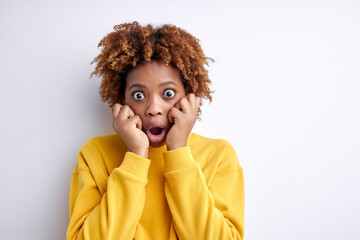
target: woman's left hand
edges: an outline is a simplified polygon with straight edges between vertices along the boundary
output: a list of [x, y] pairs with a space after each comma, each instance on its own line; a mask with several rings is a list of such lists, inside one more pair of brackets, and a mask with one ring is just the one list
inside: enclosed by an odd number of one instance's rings
[[197, 117], [198, 110], [200, 105], [200, 98], [191, 93], [186, 96], [181, 98], [174, 106], [169, 112], [168, 115], [169, 122], [173, 124], [168, 133], [166, 139], [166, 143], [168, 151], [183, 147], [187, 145], [187, 140], [190, 133], [196, 121]]

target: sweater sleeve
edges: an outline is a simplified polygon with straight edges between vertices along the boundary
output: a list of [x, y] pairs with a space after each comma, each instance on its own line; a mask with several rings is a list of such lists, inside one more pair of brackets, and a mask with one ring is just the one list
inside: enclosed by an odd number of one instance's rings
[[147, 175], [150, 164], [150, 160], [141, 157], [130, 152], [125, 154], [122, 164], [111, 172], [106, 185], [106, 192], [102, 195], [99, 191], [97, 184], [81, 151], [78, 158], [78, 163], [72, 177], [70, 193], [70, 221], [67, 232], [67, 239], [133, 239], [135, 231], [143, 210], [145, 199], [145, 186], [147, 182]]
[[218, 161], [219, 163], [215, 174], [209, 186], [208, 187], [199, 164], [195, 162], [188, 146], [164, 153], [165, 167], [165, 175], [166, 179], [165, 188], [166, 197], [174, 220], [174, 226], [178, 236], [181, 240], [188, 239], [243, 239], [244, 231], [244, 188], [243, 171], [237, 159], [236, 154], [230, 144], [226, 148], [219, 151], [215, 158], [221, 158], [220, 160], [212, 158], [206, 161]]

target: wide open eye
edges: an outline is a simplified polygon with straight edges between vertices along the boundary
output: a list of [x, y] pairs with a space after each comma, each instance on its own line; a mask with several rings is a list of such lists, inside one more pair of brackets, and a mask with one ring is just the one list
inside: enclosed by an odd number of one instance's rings
[[132, 93], [133, 98], [136, 100], [140, 100], [144, 98], [145, 96], [143, 92], [139, 91], [136, 91]]
[[164, 97], [168, 98], [172, 98], [175, 94], [175, 91], [172, 89], [167, 89], [165, 90], [163, 96], [164, 94]]

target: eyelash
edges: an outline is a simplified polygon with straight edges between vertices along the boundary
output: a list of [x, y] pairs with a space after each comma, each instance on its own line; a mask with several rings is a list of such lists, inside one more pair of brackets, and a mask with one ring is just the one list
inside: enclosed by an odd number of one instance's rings
[[166, 91], [170, 90], [174, 92], [174, 96], [176, 94], [176, 90], [171, 88], [167, 88], [169, 89], [165, 89], [163, 93], [163, 96], [168, 99], [172, 98], [175, 96], [170, 97], [166, 97], [165, 94]]
[[134, 99], [137, 100], [142, 100], [140, 99], [136, 99], [135, 96], [136, 93], [141, 93], [145, 99], [145, 95], [144, 92], [140, 91], [136, 90], [138, 91], [131, 92], [133, 93], [131, 94]]
[[[144, 92], [138, 90], [133, 92], [132, 91], [131, 96], [136, 100], [142, 100], [140, 99], [136, 99], [135, 96], [136, 93], [141, 93], [145, 99], [146, 96]], [[170, 99], [174, 97], [175, 96], [170, 97], [166, 97], [165, 94], [166, 91], [170, 90], [174, 92], [174, 96], [176, 94], [176, 90], [172, 88], [168, 88], [164, 90], [163, 95], [165, 98]]]

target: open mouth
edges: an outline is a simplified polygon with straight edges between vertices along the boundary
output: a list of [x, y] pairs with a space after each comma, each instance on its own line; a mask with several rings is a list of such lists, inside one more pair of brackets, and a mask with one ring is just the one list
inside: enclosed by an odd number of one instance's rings
[[163, 129], [164, 128], [157, 127], [153, 127], [155, 128], [152, 128], [149, 130], [151, 134], [156, 135], [158, 135], [162, 133]]
[[167, 133], [165, 126], [159, 123], [151, 123], [149, 127], [145, 132], [146, 133], [148, 138], [151, 143], [159, 143], [165, 141], [166, 135], [166, 131]]

